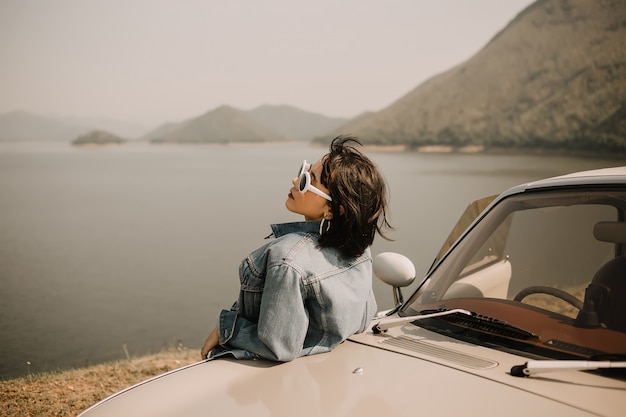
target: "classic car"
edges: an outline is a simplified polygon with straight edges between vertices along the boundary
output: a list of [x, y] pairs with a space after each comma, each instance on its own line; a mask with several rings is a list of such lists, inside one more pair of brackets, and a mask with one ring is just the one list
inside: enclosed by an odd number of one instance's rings
[[[280, 363], [263, 360], [218, 359], [202, 361], [152, 378], [113, 395], [82, 412], [81, 417], [112, 416], [413, 416], [417, 415], [466, 416], [626, 416], [626, 166], [565, 175], [516, 186], [495, 197], [478, 200], [469, 205], [423, 278], [415, 281], [415, 268], [407, 256], [389, 252], [378, 254], [374, 260], [374, 275], [392, 286], [396, 307], [378, 314], [368, 331], [354, 335], [331, 352]], [[413, 285], [412, 294], [404, 300], [402, 288]]]

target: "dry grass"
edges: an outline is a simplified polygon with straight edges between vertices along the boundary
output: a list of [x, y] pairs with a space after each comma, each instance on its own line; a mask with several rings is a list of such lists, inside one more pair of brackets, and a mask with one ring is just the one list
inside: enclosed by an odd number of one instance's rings
[[31, 416], [75, 416], [95, 403], [120, 390], [156, 375], [196, 362], [200, 359], [199, 349], [190, 349], [179, 347], [168, 349], [156, 354], [60, 372], [38, 374], [4, 381], [0, 381], [0, 416], [24, 417]]

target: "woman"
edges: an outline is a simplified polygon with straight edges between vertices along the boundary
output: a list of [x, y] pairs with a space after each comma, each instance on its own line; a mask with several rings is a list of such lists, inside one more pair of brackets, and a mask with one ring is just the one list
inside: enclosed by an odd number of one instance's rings
[[273, 238], [242, 261], [239, 270], [241, 288], [238, 300], [230, 310], [221, 310], [216, 327], [207, 338], [201, 350], [202, 358], [231, 354], [238, 358], [265, 358], [277, 361], [288, 361], [298, 357], [330, 351], [352, 334], [364, 331], [376, 312], [376, 304], [372, 289], [372, 261], [369, 248], [377, 232], [387, 240], [381, 228], [390, 228], [387, 218], [387, 189], [384, 179], [372, 162], [353, 146], [361, 144], [356, 138], [339, 136], [332, 141], [329, 153], [310, 166], [304, 160], [286, 201], [286, 209], [302, 215], [306, 221], [272, 225]]

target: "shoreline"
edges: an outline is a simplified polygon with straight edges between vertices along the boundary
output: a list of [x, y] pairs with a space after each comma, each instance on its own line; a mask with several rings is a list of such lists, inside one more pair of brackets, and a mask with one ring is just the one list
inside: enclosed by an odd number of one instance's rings
[[[607, 159], [623, 161], [626, 156], [626, 152], [608, 151], [590, 151], [553, 148], [525, 148], [503, 147], [486, 147], [482, 145], [453, 146], [449, 145], [426, 145], [414, 147], [406, 144], [391, 144], [385, 145], [363, 144], [364, 151], [391, 153], [399, 153], [406, 152], [426, 154], [457, 154], [494, 155], [562, 156], [566, 157]], [[312, 141], [288, 141], [254, 142], [169, 142], [155, 143], [144, 140], [128, 140], [124, 143], [108, 144], [83, 144], [77, 145], [70, 142], [58, 141], [0, 141], [0, 145], [25, 146], [30, 147], [52, 145], [67, 145], [68, 148], [88, 150], [114, 150], [118, 149], [142, 147], [158, 149], [168, 148], [219, 147], [255, 147], [290, 146], [304, 145], [316, 148], [324, 148], [328, 145]]]
[[[406, 152], [428, 154], [466, 154], [489, 155], [523, 155], [536, 156], [540, 155], [574, 157], [589, 157], [601, 159], [613, 159], [621, 161], [626, 156], [626, 152], [604, 151], [588, 151], [552, 148], [530, 148], [498, 147], [487, 147], [483, 145], [468, 145], [462, 146], [440, 145], [428, 145], [413, 147], [406, 144], [379, 145], [373, 144], [363, 144], [363, 150], [367, 151], [391, 153], [399, 153]], [[301, 144], [319, 148], [325, 148], [329, 145], [312, 141], [308, 141], [236, 142], [217, 143], [187, 142], [174, 143], [176, 142], [154, 143], [146, 141], [141, 144], [156, 146], [215, 146], [248, 147], [289, 145], [293, 146]]]
[[200, 361], [199, 349], [190, 349], [179, 346], [153, 354], [78, 368], [66, 370], [34, 374], [0, 381], [0, 406], [4, 416], [32, 416], [36, 415], [75, 416], [101, 400], [121, 390], [160, 374]]
[[470, 145], [457, 147], [445, 145], [432, 145], [420, 146], [413, 148], [407, 145], [363, 145], [365, 150], [385, 152], [411, 152], [425, 154], [457, 154], [496, 155], [543, 156], [560, 156], [578, 158], [588, 158], [607, 159], [623, 161], [626, 153], [613, 152], [607, 151], [599, 152], [563, 149], [541, 148], [518, 148], [496, 147], [486, 147], [483, 145]]

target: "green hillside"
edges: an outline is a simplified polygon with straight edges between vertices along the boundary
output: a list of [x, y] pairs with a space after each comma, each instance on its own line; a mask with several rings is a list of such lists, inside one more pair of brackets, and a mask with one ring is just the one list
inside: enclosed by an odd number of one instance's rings
[[317, 140], [324, 141], [335, 134], [354, 134], [369, 144], [403, 144], [413, 148], [445, 145], [454, 148], [471, 147], [479, 149], [501, 148], [552, 149], [575, 151], [626, 152], [626, 0], [540, 0], [525, 9], [472, 58], [426, 81], [382, 111], [361, 116], [329, 135]]

